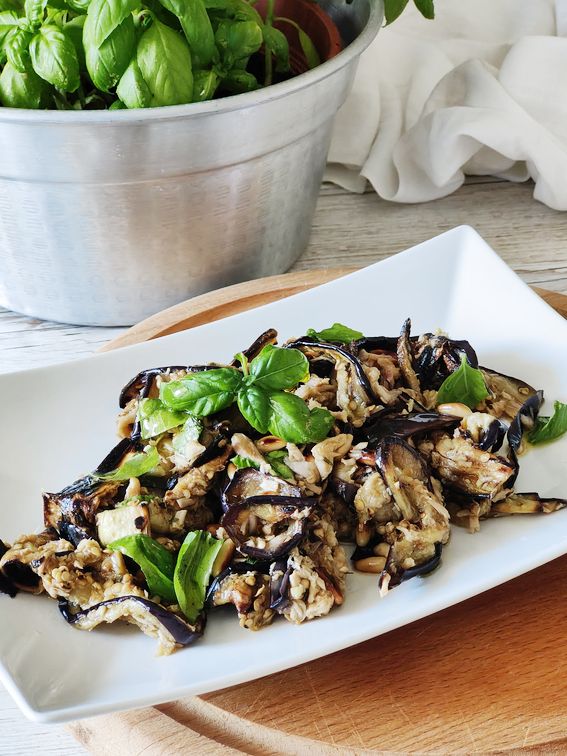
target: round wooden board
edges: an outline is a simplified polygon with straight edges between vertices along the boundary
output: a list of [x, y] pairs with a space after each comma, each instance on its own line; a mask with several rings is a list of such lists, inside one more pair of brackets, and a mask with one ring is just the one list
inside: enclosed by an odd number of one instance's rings
[[[474, 753], [512, 752], [558, 754], [567, 753], [567, 661], [563, 646], [567, 616], [567, 557], [563, 557], [508, 583], [444, 611], [360, 645], [269, 677], [204, 696], [184, 699], [153, 708], [105, 716], [71, 724], [75, 736], [92, 752], [98, 754], [263, 754]], [[345, 269], [294, 273], [241, 284], [198, 297], [151, 317], [108, 345], [106, 350], [139, 342], [215, 320], [296, 293], [349, 272]], [[567, 318], [567, 296], [537, 290], [551, 304]], [[299, 630], [294, 642], [301, 643]]]

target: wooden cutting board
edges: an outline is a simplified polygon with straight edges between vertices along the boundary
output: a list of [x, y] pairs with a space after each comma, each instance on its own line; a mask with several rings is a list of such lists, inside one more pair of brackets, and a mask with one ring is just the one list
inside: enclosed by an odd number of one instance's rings
[[[260, 754], [475, 753], [513, 752], [567, 754], [567, 555], [510, 582], [449, 609], [352, 648], [281, 673], [204, 696], [183, 699], [160, 706], [76, 722], [70, 726], [75, 736], [91, 753], [153, 756], [175, 754]], [[347, 273], [349, 269], [332, 269], [288, 274], [233, 286], [192, 299], [151, 317], [104, 347], [111, 349], [173, 333], [297, 293]], [[556, 310], [567, 318], [567, 296], [535, 289]], [[526, 521], [526, 545], [529, 549], [529, 521]], [[293, 642], [301, 643], [299, 631]]]

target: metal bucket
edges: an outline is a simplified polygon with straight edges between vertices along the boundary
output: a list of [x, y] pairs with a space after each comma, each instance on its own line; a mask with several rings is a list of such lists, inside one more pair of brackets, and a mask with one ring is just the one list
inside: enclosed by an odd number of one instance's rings
[[310, 72], [259, 91], [203, 103], [130, 111], [36, 111], [0, 108], [0, 305], [35, 317], [88, 325], [128, 325], [191, 296], [228, 284], [285, 271], [306, 248], [328, 149], [333, 118], [348, 93], [360, 54], [375, 36], [382, 22], [382, 0], [320, 0], [339, 27], [346, 47], [340, 54]]

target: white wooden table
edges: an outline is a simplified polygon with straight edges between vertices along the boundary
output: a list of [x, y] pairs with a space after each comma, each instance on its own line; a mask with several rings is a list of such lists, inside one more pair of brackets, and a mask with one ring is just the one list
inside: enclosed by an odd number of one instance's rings
[[[423, 205], [396, 205], [380, 201], [375, 194], [350, 195], [334, 187], [323, 187], [309, 247], [293, 269], [367, 265], [460, 224], [466, 223], [475, 227], [513, 269], [528, 283], [567, 293], [567, 216], [549, 209], [533, 200], [531, 184], [511, 184], [488, 178], [478, 178], [468, 182], [460, 191], [447, 198]], [[0, 309], [0, 373], [69, 360], [90, 354], [126, 329], [75, 327], [38, 321]], [[85, 753], [63, 727], [36, 725], [25, 720], [4, 689], [0, 687], [0, 755], [7, 756], [36, 753], [64, 755]], [[2, 618], [10, 606], [2, 601]]]

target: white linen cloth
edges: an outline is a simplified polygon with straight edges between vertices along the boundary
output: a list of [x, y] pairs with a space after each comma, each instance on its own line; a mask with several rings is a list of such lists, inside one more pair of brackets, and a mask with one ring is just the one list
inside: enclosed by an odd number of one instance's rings
[[361, 58], [351, 94], [339, 112], [334, 128], [325, 178], [353, 191], [364, 191], [367, 179], [382, 198], [398, 202], [420, 202], [442, 197], [456, 190], [463, 183], [465, 174], [494, 175], [516, 181], [535, 180], [534, 197], [553, 208], [567, 211], [567, 37], [567, 0], [435, 0], [436, 19], [429, 22], [420, 16], [411, 3], [398, 21], [383, 29]]

